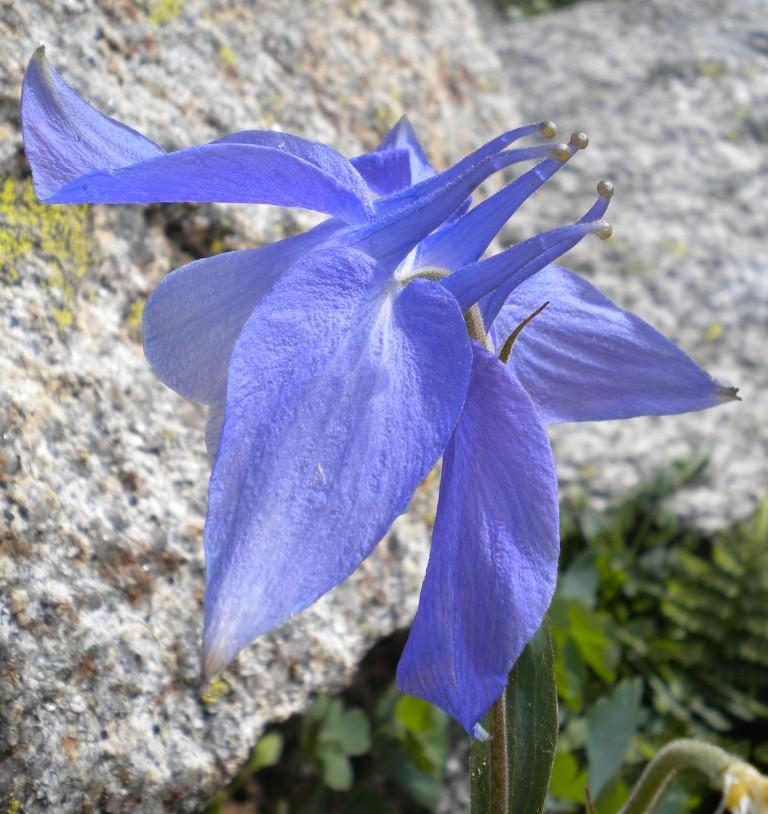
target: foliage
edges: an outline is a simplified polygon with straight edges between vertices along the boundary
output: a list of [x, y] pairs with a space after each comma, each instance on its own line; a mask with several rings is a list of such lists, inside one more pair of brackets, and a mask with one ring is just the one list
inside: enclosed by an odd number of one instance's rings
[[[673, 466], [605, 512], [598, 513], [582, 498], [567, 499], [562, 510], [562, 568], [559, 590], [550, 612], [562, 730], [554, 763], [548, 811], [582, 811], [589, 785], [599, 814], [615, 814], [644, 763], [665, 742], [678, 736], [705, 737], [765, 767], [768, 762], [768, 704], [768, 646], [768, 500], [747, 520], [711, 536], [688, 529], [664, 505], [671, 494], [703, 475], [706, 464], [700, 460]], [[463, 742], [465, 734], [450, 728], [446, 715], [416, 698], [397, 694], [390, 682], [403, 640], [401, 635], [379, 654], [376, 681], [366, 671], [356, 684], [367, 692], [350, 691], [343, 700], [320, 699], [304, 720], [273, 734], [272, 762], [255, 759], [261, 740], [230, 796], [242, 794], [257, 767], [273, 766], [260, 772], [250, 789], [261, 788], [258, 812], [372, 814], [432, 811], [442, 788], [450, 741]], [[671, 787], [662, 805], [662, 814], [679, 814], [697, 805], [697, 787]]]
[[[632, 494], [621, 505], [600, 516], [581, 500], [565, 506], [563, 536], [563, 575], [552, 615], [555, 622], [556, 662], [563, 726], [551, 792], [562, 801], [584, 804], [584, 781], [588, 779], [600, 814], [611, 814], [620, 806], [639, 767], [661, 744], [677, 736], [703, 737], [761, 764], [768, 758], [768, 705], [759, 700], [768, 696], [768, 500], [751, 519], [710, 537], [686, 529], [663, 505], [668, 495], [703, 474], [704, 461], [676, 465]], [[625, 751], [631, 766], [622, 772], [616, 771]], [[620, 730], [625, 746], [614, 743]]]
[[496, 0], [498, 7], [507, 11], [513, 18], [519, 16], [532, 16], [553, 11], [561, 7], [572, 5], [580, 0]]

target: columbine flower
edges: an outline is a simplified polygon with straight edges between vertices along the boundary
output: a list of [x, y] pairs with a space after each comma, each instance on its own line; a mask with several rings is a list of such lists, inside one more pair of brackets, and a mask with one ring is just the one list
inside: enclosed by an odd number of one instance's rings
[[768, 814], [768, 778], [759, 772], [751, 765], [741, 761], [737, 761], [730, 765], [723, 774], [722, 784], [724, 795], [720, 810], [726, 808], [733, 814]]
[[[281, 133], [248, 130], [207, 144], [170, 153], [88, 105], [47, 65], [42, 50], [32, 59], [24, 83], [21, 114], [26, 148], [39, 197], [51, 202], [141, 203], [185, 200], [269, 203], [314, 209], [334, 216], [310, 231], [268, 246], [199, 260], [169, 274], [149, 299], [144, 314], [145, 354], [163, 380], [184, 396], [210, 406], [206, 440], [213, 459], [205, 537], [207, 576], [204, 657], [206, 675], [220, 671], [256, 636], [275, 627], [344, 579], [368, 555], [444, 451], [443, 475], [430, 559], [417, 615], [397, 674], [400, 687], [440, 705], [471, 731], [502, 690], [512, 665], [541, 622], [554, 590], [558, 555], [557, 482], [545, 424], [699, 410], [733, 397], [668, 340], [600, 295], [590, 284], [551, 263], [588, 233], [607, 237], [611, 228], [602, 220], [612, 189], [602, 182], [596, 202], [577, 223], [551, 230], [487, 259], [479, 259], [513, 212], [587, 141], [576, 133], [568, 144], [509, 149], [522, 136], [555, 134], [549, 121], [504, 133], [441, 174], [433, 170], [407, 121], [400, 122], [377, 150], [349, 161], [329, 147]], [[531, 158], [541, 162], [485, 201], [469, 209], [469, 196], [491, 173]]]

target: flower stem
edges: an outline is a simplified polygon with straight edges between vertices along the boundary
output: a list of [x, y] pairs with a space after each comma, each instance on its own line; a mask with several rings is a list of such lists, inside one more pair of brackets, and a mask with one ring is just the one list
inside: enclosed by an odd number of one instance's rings
[[490, 814], [507, 814], [509, 790], [507, 742], [506, 701], [506, 693], [502, 693], [489, 712], [491, 779], [491, 807]]
[[716, 746], [690, 739], [680, 739], [671, 742], [663, 747], [654, 757], [645, 769], [619, 814], [651, 814], [658, 803], [664, 789], [677, 771], [687, 769], [696, 770], [705, 775], [712, 786], [717, 789], [721, 788], [723, 771], [736, 759], [724, 750]]

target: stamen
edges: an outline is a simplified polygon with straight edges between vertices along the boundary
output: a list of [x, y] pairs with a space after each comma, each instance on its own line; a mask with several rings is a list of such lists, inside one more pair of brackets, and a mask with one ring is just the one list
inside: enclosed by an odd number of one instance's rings
[[499, 355], [500, 360], [504, 365], [508, 362], [514, 343], [524, 328], [551, 303], [547, 300], [517, 325], [505, 342]]
[[599, 196], [605, 199], [610, 200], [614, 193], [614, 186], [612, 182], [608, 180], [601, 180], [597, 186], [597, 191]]
[[488, 247], [496, 234], [524, 202], [566, 163], [549, 157], [524, 173], [498, 192], [478, 204], [451, 224], [447, 225], [428, 237], [420, 244], [414, 262], [415, 268], [438, 266], [455, 270], [477, 260]]
[[544, 120], [539, 125], [539, 131], [542, 136], [547, 139], [553, 138], [557, 133], [557, 127], [555, 123], [549, 120]]
[[573, 154], [573, 152], [567, 143], [560, 143], [551, 148], [551, 154], [553, 158], [563, 162], [567, 161]]
[[582, 131], [573, 132], [570, 137], [569, 144], [576, 148], [581, 150], [586, 149], [589, 143], [589, 138], [587, 134]]
[[597, 224], [595, 233], [602, 240], [607, 240], [611, 238], [613, 232], [613, 228], [611, 224], [606, 221], [601, 221]]
[[[610, 225], [602, 218], [609, 205], [609, 199], [599, 196], [592, 206], [578, 222], [570, 227], [562, 227], [545, 233], [539, 237], [562, 235], [561, 241], [547, 241], [549, 245], [540, 244], [541, 250], [538, 255], [525, 258], [524, 263], [519, 263], [517, 268], [507, 265], [507, 275], [481, 300], [481, 308], [487, 324], [491, 325], [513, 290], [538, 271], [575, 246], [584, 235], [590, 233], [598, 234], [602, 231], [610, 236]], [[512, 252], [517, 247], [513, 247], [506, 252]], [[503, 258], [504, 253], [495, 257]], [[496, 258], [489, 258], [486, 263]]]

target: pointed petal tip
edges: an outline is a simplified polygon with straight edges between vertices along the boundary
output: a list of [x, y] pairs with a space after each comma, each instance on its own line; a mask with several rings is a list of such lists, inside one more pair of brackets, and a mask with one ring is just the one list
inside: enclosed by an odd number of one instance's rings
[[482, 727], [480, 723], [476, 723], [472, 729], [472, 737], [476, 740], [480, 741], [485, 742], [490, 740], [490, 736], [488, 732]]
[[742, 401], [742, 399], [739, 395], [739, 388], [731, 386], [718, 386], [716, 393], [717, 398], [720, 403], [727, 403], [733, 401]]
[[213, 645], [204, 644], [202, 657], [201, 674], [202, 680], [206, 683], [210, 681], [224, 670], [232, 660], [233, 656], [228, 653], [218, 642], [214, 642]]

